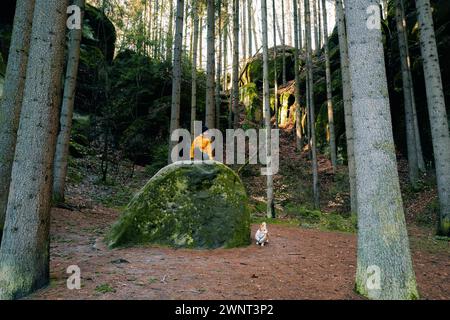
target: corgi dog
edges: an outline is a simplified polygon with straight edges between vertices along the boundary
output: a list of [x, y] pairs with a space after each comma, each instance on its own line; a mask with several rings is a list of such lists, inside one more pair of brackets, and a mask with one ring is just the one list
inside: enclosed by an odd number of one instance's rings
[[256, 244], [259, 245], [263, 246], [267, 243], [269, 242], [269, 235], [267, 227], [267, 225], [264, 221], [260, 226], [255, 235]]

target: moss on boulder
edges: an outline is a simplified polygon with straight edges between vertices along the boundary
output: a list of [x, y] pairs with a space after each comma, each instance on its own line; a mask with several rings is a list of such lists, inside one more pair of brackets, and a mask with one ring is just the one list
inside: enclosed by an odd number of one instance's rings
[[196, 248], [212, 249], [222, 247], [228, 248], [248, 245], [250, 241], [250, 215], [246, 191], [238, 175], [224, 165], [215, 161], [199, 162], [186, 161], [172, 164], [162, 169], [139, 191], [128, 205], [119, 220], [114, 226], [107, 237], [108, 245], [114, 247], [129, 245], [152, 244], [168, 245], [173, 247]]

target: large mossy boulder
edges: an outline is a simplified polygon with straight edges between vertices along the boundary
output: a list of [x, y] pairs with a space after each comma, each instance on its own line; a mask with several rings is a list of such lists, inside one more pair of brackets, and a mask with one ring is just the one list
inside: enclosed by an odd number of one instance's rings
[[228, 248], [244, 246], [250, 244], [250, 214], [248, 206], [248, 200], [245, 189], [238, 175], [223, 164], [214, 161], [200, 162], [193, 162], [189, 161], [175, 163], [164, 168], [155, 175], [135, 196], [126, 208], [119, 220], [112, 228], [107, 238], [108, 245], [112, 247], [147, 244], [157, 244], [175, 247], [211, 249], [223, 247]]

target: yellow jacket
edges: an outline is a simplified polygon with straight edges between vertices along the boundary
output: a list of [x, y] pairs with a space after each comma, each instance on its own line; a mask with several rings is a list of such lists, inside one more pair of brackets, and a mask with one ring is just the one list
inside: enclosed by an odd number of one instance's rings
[[212, 144], [211, 140], [207, 138], [202, 135], [200, 135], [196, 138], [195, 138], [192, 144], [190, 152], [190, 158], [193, 159], [195, 158], [195, 149], [199, 147], [200, 151], [208, 155], [209, 160], [213, 160], [214, 159], [212, 149]]

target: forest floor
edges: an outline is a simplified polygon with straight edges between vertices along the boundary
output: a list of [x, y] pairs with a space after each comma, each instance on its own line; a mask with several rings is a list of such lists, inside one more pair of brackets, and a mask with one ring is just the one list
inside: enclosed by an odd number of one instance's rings
[[[52, 212], [51, 245], [51, 284], [33, 295], [29, 299], [362, 299], [353, 291], [356, 260], [356, 237], [353, 218], [347, 214], [349, 199], [345, 167], [340, 167], [334, 176], [329, 162], [324, 156], [320, 156], [321, 212], [311, 209], [310, 165], [306, 151], [299, 156], [289, 130], [284, 130], [281, 137], [280, 172], [275, 178], [278, 220], [268, 222], [272, 241], [266, 247], [252, 246], [237, 249], [199, 250], [173, 249], [155, 246], [147, 246], [109, 250], [103, 242], [105, 234], [120, 214], [120, 207], [126, 204], [134, 192], [146, 182], [152, 173], [141, 167], [136, 168], [134, 176], [130, 176], [130, 166], [119, 164], [112, 170], [114, 179], [105, 183], [99, 182], [95, 158], [79, 159], [72, 163], [66, 208], [54, 208]], [[420, 190], [410, 190], [407, 181], [407, 169], [404, 161], [398, 161], [415, 272], [422, 299], [450, 299], [450, 242], [434, 235], [436, 191], [426, 176]], [[242, 171], [243, 180], [248, 190], [254, 214], [253, 235], [264, 213], [265, 179], [254, 172], [258, 169], [249, 167]], [[72, 264], [81, 268], [82, 290], [69, 290], [65, 284], [69, 276], [66, 271]]]

